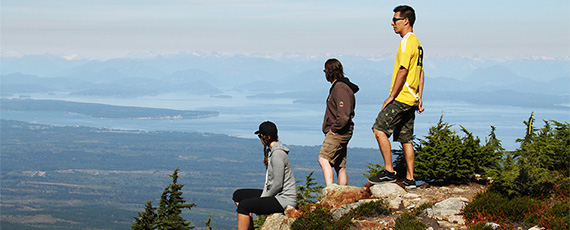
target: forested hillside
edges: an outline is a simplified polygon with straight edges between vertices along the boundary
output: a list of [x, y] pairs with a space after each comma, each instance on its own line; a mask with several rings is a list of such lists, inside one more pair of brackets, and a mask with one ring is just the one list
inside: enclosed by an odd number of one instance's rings
[[[212, 213], [212, 225], [220, 229], [230, 229], [235, 227], [235, 206], [231, 201], [231, 195], [235, 189], [246, 187], [261, 187], [264, 180], [264, 170], [261, 143], [256, 139], [247, 139], [207, 133], [154, 132], [86, 127], [62, 127], [5, 120], [1, 121], [1, 155], [2, 229], [21, 229], [32, 226], [54, 229], [70, 229], [101, 228], [126, 229], [133, 223], [136, 212], [142, 210], [146, 201], [157, 199], [168, 182], [168, 175], [176, 168], [180, 168], [179, 183], [184, 184], [184, 199], [197, 205], [185, 217], [198, 226]], [[322, 184], [322, 175], [316, 160], [319, 146], [287, 146], [291, 149], [290, 157], [298, 180], [303, 180], [311, 171], [315, 171], [314, 177]], [[366, 163], [379, 158], [378, 149], [351, 149], [348, 166], [351, 183], [356, 186], [363, 186], [365, 179], [363, 174]]]

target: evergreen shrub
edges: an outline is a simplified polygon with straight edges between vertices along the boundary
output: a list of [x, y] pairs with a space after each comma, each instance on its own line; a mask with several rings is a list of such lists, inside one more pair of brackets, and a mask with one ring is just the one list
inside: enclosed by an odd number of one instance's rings
[[521, 143], [519, 148], [507, 154], [500, 162], [500, 166], [490, 173], [494, 181], [489, 190], [475, 196], [474, 200], [464, 208], [464, 218], [474, 224], [480, 222], [494, 222], [506, 227], [524, 224], [531, 226], [537, 225], [549, 229], [570, 229], [570, 200], [569, 196], [570, 180], [569, 176], [570, 164], [570, 133], [569, 124], [553, 121], [544, 121], [544, 127], [539, 129], [533, 127], [534, 119], [532, 113], [529, 120], [524, 122], [526, 126], [526, 134], [524, 138], [516, 140]]
[[[190, 225], [191, 221], [186, 221], [181, 215], [183, 209], [190, 209], [195, 206], [195, 203], [191, 203], [185, 204], [187, 200], [183, 199], [181, 190], [184, 185], [177, 183], [179, 170], [178, 168], [174, 170], [173, 175], [169, 175], [172, 179], [172, 183], [165, 188], [161, 196], [158, 208], [153, 207], [150, 201], [146, 203], [145, 211], [142, 213], [138, 213], [139, 217], [135, 217], [135, 223], [130, 227], [133, 229], [149, 229], [168, 230], [172, 229], [181, 230], [193, 229], [195, 227]], [[206, 223], [209, 228], [210, 219]]]
[[361, 205], [357, 208], [353, 210], [351, 215], [356, 217], [360, 216], [364, 216], [369, 217], [367, 216], [384, 215], [388, 215], [391, 213], [389, 208], [387, 206], [383, 201], [371, 201], [373, 202], [368, 202]]
[[[503, 154], [503, 149], [500, 142], [496, 137], [495, 132], [495, 128], [491, 126], [491, 133], [483, 146], [481, 140], [470, 132], [465, 127], [460, 126], [462, 131], [465, 135], [461, 136], [451, 129], [452, 125], [443, 121], [443, 114], [439, 120], [438, 124], [430, 128], [425, 140], [420, 140], [419, 144], [415, 144], [416, 155], [415, 160], [415, 173], [414, 177], [418, 180], [423, 180], [428, 182], [451, 183], [467, 183], [474, 174], [485, 175], [490, 171], [499, 167], [498, 163]], [[395, 162], [395, 168], [400, 175], [405, 175], [405, 163], [404, 156], [400, 155]]]
[[[312, 177], [314, 171], [312, 171], [306, 176], [305, 185], [301, 185], [297, 186], [297, 202], [299, 206], [304, 205], [305, 205], [316, 202], [316, 199], [320, 197], [322, 189], [325, 187], [321, 186], [314, 186], [317, 185], [317, 184]], [[300, 183], [300, 181], [296, 181], [296, 183]]]
[[550, 196], [552, 192], [560, 192], [568, 194], [570, 165], [570, 128], [568, 123], [563, 123], [555, 121], [544, 121], [545, 125], [540, 130], [533, 127], [534, 119], [532, 114], [528, 121], [524, 122], [527, 127], [527, 132], [525, 138], [516, 140], [520, 143], [520, 147], [514, 151], [509, 153], [506, 158], [501, 160], [501, 166], [495, 170], [492, 174], [494, 180], [493, 189], [499, 190], [514, 196]]
[[335, 221], [331, 213], [326, 208], [322, 207], [318, 207], [311, 211], [305, 212], [294, 221], [291, 226], [291, 230], [337, 230], [348, 229], [352, 224], [350, 217], [346, 217], [347, 215], [337, 221]]
[[396, 219], [394, 227], [394, 230], [422, 230], [426, 228], [426, 224], [422, 222], [417, 219], [415, 214], [409, 212], [405, 212]]

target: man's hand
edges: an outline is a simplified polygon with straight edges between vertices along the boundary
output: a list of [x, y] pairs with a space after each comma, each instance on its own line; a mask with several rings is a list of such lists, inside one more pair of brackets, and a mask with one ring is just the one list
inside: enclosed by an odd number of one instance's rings
[[385, 107], [395, 99], [392, 97], [388, 97], [384, 102], [382, 107], [381, 110], [381, 111], [384, 110]]
[[423, 105], [423, 101], [424, 100], [420, 99], [418, 101], [418, 111], [417, 109], [418, 114], [422, 114], [424, 110]]

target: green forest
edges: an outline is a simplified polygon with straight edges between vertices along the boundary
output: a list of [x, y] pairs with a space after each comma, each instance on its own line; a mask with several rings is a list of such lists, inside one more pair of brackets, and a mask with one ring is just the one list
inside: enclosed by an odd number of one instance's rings
[[[139, 211], [144, 209], [145, 202], [153, 200], [156, 205], [163, 190], [170, 182], [169, 176], [175, 168], [179, 168], [179, 183], [185, 185], [182, 191], [186, 200], [197, 205], [186, 215], [198, 228], [212, 213], [212, 225], [219, 229], [230, 229], [235, 227], [235, 206], [231, 200], [231, 195], [235, 189], [244, 187], [261, 188], [264, 180], [263, 150], [259, 140], [233, 137], [208, 133], [152, 132], [86, 127], [63, 127], [8, 120], [1, 120], [1, 178], [2, 229], [32, 229], [36, 227], [64, 229], [128, 229]], [[309, 173], [318, 169], [317, 157], [320, 146], [287, 146], [291, 149], [290, 157], [297, 179], [301, 180]], [[352, 148], [349, 177], [365, 180], [361, 174], [369, 158], [378, 159], [378, 149]], [[24, 223], [29, 219], [44, 217], [43, 223]]]
[[[2, 229], [128, 229], [149, 201], [157, 204], [173, 170], [177, 169], [178, 183], [182, 185], [183, 199], [196, 205], [182, 216], [199, 228], [211, 215], [211, 225], [219, 229], [235, 229], [235, 207], [230, 196], [236, 188], [260, 188], [264, 180], [262, 147], [258, 139], [240, 138], [217, 134], [127, 130], [74, 126], [64, 127], [1, 119], [1, 201], [2, 208], [1, 221]], [[481, 219], [484, 213], [496, 212], [495, 217], [515, 207], [508, 202], [522, 203], [512, 198], [528, 197], [523, 200], [532, 206], [544, 208], [544, 215], [534, 216], [525, 213], [514, 215], [523, 218], [510, 221], [536, 223], [548, 224], [555, 220], [568, 220], [569, 216], [558, 216], [568, 212], [568, 202], [570, 142], [569, 124], [553, 121], [536, 122], [531, 115], [526, 124], [526, 135], [518, 140], [521, 147], [514, 151], [505, 151], [491, 126], [491, 133], [483, 141], [460, 125], [462, 136], [441, 118], [425, 137], [416, 140], [416, 177], [427, 182], [441, 185], [468, 182], [475, 173], [494, 180], [489, 194], [483, 194], [473, 202], [476, 208], [466, 208], [466, 217], [473, 221], [502, 221], [506, 219]], [[320, 146], [288, 146], [291, 150], [289, 156], [298, 182], [316, 170], [315, 178], [322, 183], [320, 168], [316, 160]], [[379, 159], [378, 149], [350, 148], [348, 171], [353, 186], [363, 186], [366, 178], [363, 174], [379, 164], [369, 164]], [[400, 155], [396, 159], [396, 170], [402, 170], [402, 159]], [[499, 201], [490, 203], [484, 201], [490, 196]], [[561, 222], [555, 226], [568, 226]], [[525, 209], [517, 208], [513, 212]]]

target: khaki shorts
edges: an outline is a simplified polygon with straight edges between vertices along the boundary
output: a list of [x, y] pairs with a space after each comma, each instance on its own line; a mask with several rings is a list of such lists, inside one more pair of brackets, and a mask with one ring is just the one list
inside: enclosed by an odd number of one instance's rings
[[336, 168], [345, 168], [346, 166], [347, 146], [352, 136], [352, 131], [347, 132], [346, 134], [342, 134], [334, 133], [329, 131], [326, 135], [324, 140], [320, 151], [319, 156], [329, 161], [332, 166]]
[[403, 143], [412, 143], [413, 139], [413, 131], [416, 107], [405, 104], [397, 101], [394, 101], [386, 106], [384, 110], [380, 111], [372, 128], [385, 133], [389, 137], [394, 134], [393, 140]]

